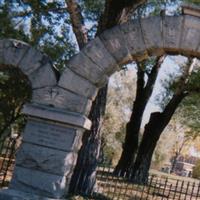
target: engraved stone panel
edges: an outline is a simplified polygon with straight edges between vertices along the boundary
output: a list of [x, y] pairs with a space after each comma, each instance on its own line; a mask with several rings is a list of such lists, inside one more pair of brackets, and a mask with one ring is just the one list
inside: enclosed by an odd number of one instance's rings
[[53, 66], [48, 63], [43, 66], [42, 66], [38, 69], [29, 75], [29, 80], [31, 81], [32, 89], [45, 87], [48, 86], [52, 86], [56, 85], [57, 82], [55, 74], [53, 70]]
[[132, 21], [128, 21], [128, 22], [121, 25], [121, 29], [123, 33], [125, 39], [126, 38], [127, 43], [127, 47], [128, 47], [130, 53], [134, 59], [140, 60], [144, 58], [144, 57], [148, 57], [146, 50], [146, 47], [144, 42], [143, 35], [142, 33], [140, 24], [138, 20], [133, 20], [135, 21], [130, 20]]
[[200, 18], [189, 16], [185, 16], [184, 19], [184, 26], [182, 36], [182, 40], [180, 46], [183, 50], [184, 51], [193, 51], [193, 52], [197, 51], [199, 43], [200, 43]]
[[92, 82], [92, 83], [97, 84], [103, 79], [105, 80], [106, 79], [104, 73], [100, 67], [98, 66], [93, 62], [86, 56], [81, 52], [78, 53], [78, 54], [71, 58], [67, 64], [67, 65], [70, 69], [76, 73]]
[[23, 141], [48, 147], [50, 147], [66, 151], [76, 150], [79, 146], [80, 139], [82, 135], [81, 131], [79, 131], [76, 129], [67, 127], [63, 125], [59, 124], [43, 122], [44, 121], [29, 120], [26, 125], [25, 130], [23, 136]]
[[97, 37], [86, 45], [81, 51], [98, 65], [102, 70], [104, 72], [109, 75], [110, 75], [114, 72], [120, 69], [116, 61], [108, 51], [103, 44], [99, 38]]
[[46, 197], [61, 198], [65, 195], [66, 195], [68, 189], [67, 185], [69, 184], [69, 180], [64, 176], [59, 176], [35, 170], [19, 167], [15, 167], [13, 178], [10, 184], [9, 188], [31, 193], [38, 195], [44, 196]]
[[141, 19], [142, 34], [143, 34], [144, 39], [146, 47], [152, 56], [152, 54], [160, 55], [164, 54], [163, 45], [163, 40], [162, 36], [163, 32], [162, 27], [162, 18], [158, 16], [156, 17], [150, 17], [145, 19]]
[[75, 93], [86, 97], [93, 100], [95, 97], [97, 93], [97, 87], [87, 80], [80, 76], [75, 73], [68, 68], [66, 68], [59, 81], [58, 85], [63, 88], [71, 91]]
[[178, 51], [180, 47], [179, 47], [181, 39], [182, 30], [183, 16], [165, 16], [163, 22], [163, 31], [164, 47], [167, 52], [176, 52]]
[[132, 58], [127, 47], [126, 42], [126, 38], [124, 38], [123, 34], [118, 25], [115, 27], [105, 31], [100, 35], [100, 39], [101, 39], [104, 45], [108, 50], [114, 58], [115, 58], [119, 65], [122, 64], [126, 63], [132, 60]]
[[31, 144], [27, 143], [24, 142], [17, 153], [16, 161], [16, 165], [31, 169], [42, 171], [52, 174], [64, 176], [71, 176], [72, 172], [72, 168], [73, 168], [76, 162], [77, 157], [77, 153], [70, 152], [66, 152], [58, 150], [45, 147]]

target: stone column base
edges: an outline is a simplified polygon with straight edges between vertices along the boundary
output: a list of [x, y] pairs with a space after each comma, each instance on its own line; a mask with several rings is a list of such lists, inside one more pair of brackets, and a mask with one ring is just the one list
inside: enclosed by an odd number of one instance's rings
[[40, 196], [34, 194], [23, 192], [17, 190], [9, 189], [2, 189], [4, 190], [0, 190], [0, 200], [65, 200], [63, 199], [57, 199], [51, 198]]

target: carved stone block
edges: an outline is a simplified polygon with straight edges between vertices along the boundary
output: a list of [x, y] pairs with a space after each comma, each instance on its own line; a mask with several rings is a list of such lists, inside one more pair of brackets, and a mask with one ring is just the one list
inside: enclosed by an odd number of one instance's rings
[[102, 79], [106, 80], [108, 79], [104, 77], [106, 76], [105, 74], [99, 66], [97, 65], [81, 52], [78, 53], [78, 54], [71, 58], [69, 62], [67, 64], [68, 68], [69, 68], [76, 73], [85, 78], [91, 82], [98, 85], [100, 81], [101, 83], [102, 81]]
[[200, 22], [199, 18], [190, 16], [185, 16], [184, 19], [183, 30], [182, 35], [182, 39], [180, 44], [180, 48], [185, 52], [189, 51], [190, 52], [196, 52], [198, 50], [198, 46], [200, 43]]
[[82, 131], [79, 130], [75, 128], [66, 127], [65, 125], [53, 123], [54, 122], [47, 122], [35, 120], [29, 120], [26, 125], [25, 130], [23, 136], [23, 141], [26, 142], [34, 144], [52, 148], [65, 151], [72, 151], [76, 152], [79, 148], [81, 144]]
[[21, 146], [19, 151], [17, 152], [16, 165], [19, 166], [35, 170], [43, 171], [52, 174], [71, 177], [73, 171], [72, 169], [75, 165], [77, 158], [77, 153], [61, 151], [59, 150], [45, 147], [27, 143], [23, 143]]
[[9, 187], [12, 189], [18, 190], [34, 194], [48, 197], [53, 198], [61, 198], [65, 196], [68, 190], [67, 184], [68, 185], [69, 184], [69, 180], [64, 176], [59, 176], [52, 174], [47, 173], [40, 171], [25, 168], [19, 167], [15, 167], [14, 175]]
[[163, 22], [163, 31], [164, 47], [165, 51], [172, 53], [174, 52], [176, 53], [178, 52], [180, 47], [181, 37], [183, 25], [183, 16], [165, 16]]
[[68, 68], [66, 68], [59, 81], [58, 85], [63, 88], [73, 92], [80, 95], [88, 98], [93, 100], [95, 97], [97, 93], [97, 87], [90, 82], [84, 78], [78, 75], [72, 71]]
[[132, 60], [132, 58], [130, 54], [126, 44], [129, 41], [126, 41], [126, 39], [123, 35], [123, 33], [119, 27], [118, 26], [113, 28], [112, 28], [103, 32], [100, 36], [100, 38], [104, 45], [111, 54], [115, 59], [119, 65], [127, 63]]
[[15, 40], [11, 40], [12, 39], [8, 40], [4, 40], [3, 48], [3, 61], [5, 65], [12, 65], [16, 67], [17, 67], [19, 63], [26, 53], [30, 47], [29, 46], [29, 45], [23, 42]]
[[148, 56], [146, 49], [140, 23], [138, 20], [133, 20], [135, 21], [130, 21], [126, 23], [121, 25], [121, 29], [123, 33], [124, 37], [125, 38], [127, 42], [127, 46], [132, 57], [136, 60], [142, 60]]
[[140, 23], [141, 23], [143, 37], [145, 42], [145, 45], [147, 49], [151, 56], [152, 55], [160, 55], [164, 54], [163, 45], [163, 41], [162, 32], [163, 34], [162, 25], [162, 18], [158, 16], [156, 17], [150, 17], [145, 19], [141, 19]]
[[109, 75], [110, 75], [117, 70], [119, 70], [120, 69], [116, 61], [108, 51], [105, 47], [104, 45], [98, 37], [97, 37], [86, 45], [82, 50], [83, 53], [87, 56], [101, 68], [103, 72], [104, 72]]
[[[31, 83], [32, 89], [41, 88], [49, 86], [55, 86], [57, 82], [55, 72], [54, 74], [53, 66], [49, 63], [47, 63], [39, 68], [35, 71], [29, 75], [29, 79]], [[45, 77], [47, 78], [44, 78]]]
[[27, 75], [31, 74], [33, 72], [43, 65], [47, 64], [45, 63], [50, 63], [50, 59], [48, 57], [38, 50], [32, 47], [26, 52], [26, 53], [21, 60], [19, 64], [20, 69]]

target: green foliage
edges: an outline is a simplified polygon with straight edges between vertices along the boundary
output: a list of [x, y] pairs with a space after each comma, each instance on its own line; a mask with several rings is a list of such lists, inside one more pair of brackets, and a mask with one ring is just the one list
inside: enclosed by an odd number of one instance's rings
[[64, 69], [64, 62], [70, 58], [76, 51], [77, 47], [75, 42], [72, 38], [72, 33], [70, 32], [71, 26], [68, 13], [64, 1], [54, 1], [50, 2], [45, 0], [41, 1], [29, 0], [31, 1], [10, 1], [0, 2], [0, 15], [1, 19], [3, 19], [0, 23], [1, 27], [0, 32], [0, 38], [13, 38], [25, 41], [32, 45], [37, 47], [46, 53], [52, 58], [54, 63], [58, 69]]
[[200, 122], [199, 124], [200, 118], [200, 101], [199, 103], [200, 94], [198, 93], [197, 93], [187, 96], [181, 105], [180, 109], [181, 115], [182, 113], [181, 119], [182, 123], [187, 125], [187, 126], [192, 129], [190, 130], [194, 133], [192, 134], [198, 135], [198, 134], [200, 131]]
[[24, 120], [23, 115], [21, 115], [20, 111], [24, 103], [25, 102], [26, 102], [30, 99], [31, 93], [30, 85], [26, 77], [16, 68], [14, 68], [10, 66], [2, 66], [1, 64], [0, 68], [2, 69], [0, 73], [0, 126], [0, 136], [1, 136], [10, 132], [9, 131], [11, 127], [11, 125], [15, 123], [18, 124], [18, 130], [19, 128], [20, 130], [24, 123]]
[[115, 149], [111, 146], [105, 145], [103, 148], [103, 163], [106, 165], [111, 166], [112, 164], [113, 157], [115, 153]]
[[200, 5], [200, 1], [198, 0], [184, 0], [184, 2], [188, 3], [197, 4], [195, 5]]
[[200, 179], [200, 160], [198, 160], [194, 168], [193, 167], [192, 176], [194, 178]]
[[180, 13], [180, 10], [176, 8], [181, 4], [182, 0], [150, 0], [145, 4], [144, 4], [138, 9], [136, 11], [134, 16], [137, 17], [143, 17], [159, 15], [160, 14], [162, 10], [167, 10], [165, 11], [169, 14], [176, 14]]

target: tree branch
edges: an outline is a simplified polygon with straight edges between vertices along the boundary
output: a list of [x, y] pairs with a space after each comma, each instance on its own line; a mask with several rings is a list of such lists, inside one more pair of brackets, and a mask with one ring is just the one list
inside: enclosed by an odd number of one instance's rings
[[106, 0], [104, 12], [101, 17], [98, 28], [97, 34], [99, 34], [106, 29], [110, 28], [118, 24], [119, 24], [126, 22], [129, 18], [130, 20], [131, 13], [135, 10], [141, 5], [145, 3], [148, 0], [117, 0], [119, 1], [113, 0]]
[[87, 33], [84, 22], [80, 7], [76, 0], [66, 0], [67, 8], [68, 12], [69, 12], [72, 25], [73, 31], [76, 37], [77, 41], [78, 44], [80, 49], [82, 49], [88, 41]]
[[155, 83], [158, 73], [160, 68], [163, 63], [166, 56], [165, 55], [163, 56], [157, 57], [156, 62], [155, 60], [155, 64], [152, 69], [150, 74], [149, 74], [147, 83], [145, 89], [146, 92], [144, 93], [150, 93], [151, 95], [153, 88], [153, 87]]
[[183, 74], [180, 79], [178, 83], [178, 84], [177, 88], [175, 92], [176, 94], [180, 94], [183, 90], [185, 90], [190, 76], [193, 70], [195, 61], [193, 60], [195, 59], [189, 58], [187, 63], [184, 69]]

